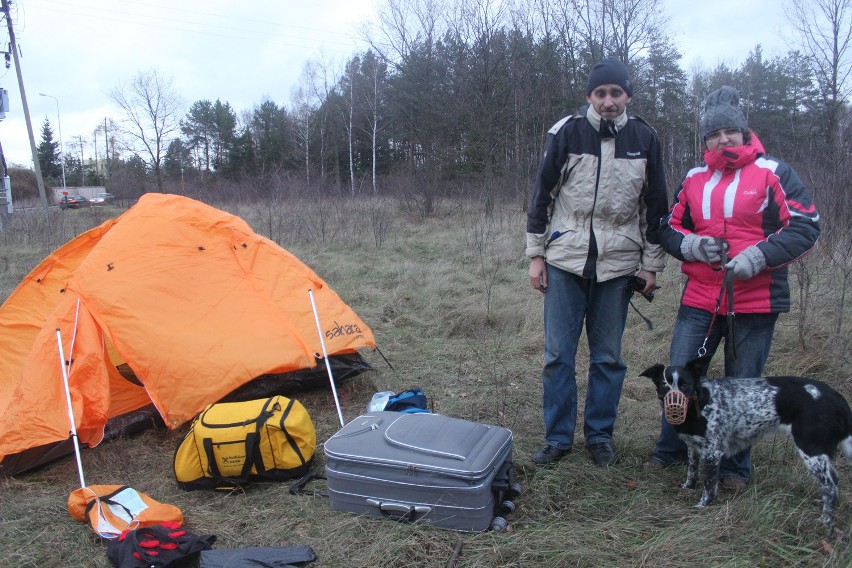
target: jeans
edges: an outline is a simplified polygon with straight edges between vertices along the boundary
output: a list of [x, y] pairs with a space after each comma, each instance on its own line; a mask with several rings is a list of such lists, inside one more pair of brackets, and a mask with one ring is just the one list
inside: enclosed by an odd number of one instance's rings
[[[713, 324], [713, 328], [708, 331], [712, 320], [712, 312], [682, 305], [679, 309], [670, 348], [670, 364], [680, 366], [697, 357], [699, 349], [707, 336], [706, 350], [710, 357], [714, 355], [723, 337], [725, 338], [724, 358], [725, 376], [736, 378], [753, 378], [762, 376], [764, 366], [769, 354], [778, 314], [739, 314], [735, 316], [736, 358], [732, 356], [728, 342], [728, 328], [725, 314], [718, 314]], [[663, 415], [661, 431], [653, 455], [653, 459], [667, 464], [687, 461], [687, 447]], [[738, 477], [748, 482], [751, 472], [750, 447], [734, 456], [723, 458], [720, 464], [720, 477]]]
[[584, 322], [590, 351], [589, 374], [584, 416], [584, 432], [587, 445], [611, 440], [626, 369], [621, 356], [621, 347], [630, 296], [626, 289], [630, 276], [620, 277], [603, 282], [596, 282], [547, 265], [547, 286], [544, 302], [545, 355], [542, 373], [545, 440], [549, 445], [562, 449], [569, 449], [573, 445], [577, 416], [576, 354]]

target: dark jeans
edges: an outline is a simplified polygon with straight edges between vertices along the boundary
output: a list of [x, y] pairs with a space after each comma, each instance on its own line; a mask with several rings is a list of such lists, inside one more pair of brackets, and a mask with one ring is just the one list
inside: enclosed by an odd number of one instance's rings
[[[713, 357], [721, 341], [725, 337], [724, 376], [735, 378], [754, 378], [762, 376], [764, 366], [769, 354], [778, 314], [739, 314], [735, 316], [736, 359], [732, 357], [728, 343], [728, 327], [724, 314], [718, 314], [706, 344], [707, 353]], [[682, 365], [698, 356], [698, 351], [707, 336], [712, 317], [711, 312], [687, 306], [680, 306], [670, 348], [670, 365]], [[687, 453], [686, 446], [663, 415], [661, 432], [652, 457], [663, 463], [686, 462]], [[723, 458], [720, 467], [720, 477], [735, 476], [747, 481], [751, 473], [750, 448], [734, 456]]]
[[627, 315], [629, 296], [626, 292], [629, 275], [602, 282], [595, 282], [547, 265], [547, 286], [544, 304], [545, 354], [542, 374], [545, 439], [547, 443], [561, 449], [571, 448], [574, 440], [577, 412], [576, 353], [584, 322], [588, 340], [590, 355], [588, 383], [584, 416], [584, 431], [586, 444], [611, 441], [626, 368], [621, 356], [622, 339]]

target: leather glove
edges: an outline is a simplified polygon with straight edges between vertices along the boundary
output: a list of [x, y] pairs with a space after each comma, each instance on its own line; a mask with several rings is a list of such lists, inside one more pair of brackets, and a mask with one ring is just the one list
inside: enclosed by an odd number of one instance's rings
[[751, 278], [766, 268], [766, 260], [765, 256], [756, 245], [752, 245], [743, 250], [727, 263], [725, 264], [725, 268], [731, 271], [737, 279], [744, 280]]
[[681, 244], [681, 252], [687, 261], [699, 261], [709, 264], [713, 264], [721, 262], [721, 253], [724, 246], [724, 240], [712, 237], [691, 234], [685, 236]]

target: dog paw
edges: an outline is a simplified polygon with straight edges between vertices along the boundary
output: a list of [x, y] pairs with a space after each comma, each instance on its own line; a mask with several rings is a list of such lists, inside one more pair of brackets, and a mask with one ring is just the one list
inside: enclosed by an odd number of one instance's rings
[[708, 506], [706, 505], [701, 502], [698, 503], [692, 506], [692, 509], [696, 509], [696, 510], [705, 508]]

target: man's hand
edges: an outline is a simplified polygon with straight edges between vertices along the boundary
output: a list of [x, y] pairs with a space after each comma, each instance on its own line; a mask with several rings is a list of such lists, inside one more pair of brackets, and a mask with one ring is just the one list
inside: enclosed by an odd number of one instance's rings
[[641, 292], [642, 296], [643, 295], [653, 294], [653, 291], [657, 288], [656, 283], [656, 273], [645, 270], [641, 270], [635, 275], [645, 280], [646, 284], [645, 288]]
[[547, 285], [547, 275], [545, 262], [543, 256], [532, 257], [528, 274], [533, 288], [543, 293], [546, 291]]

